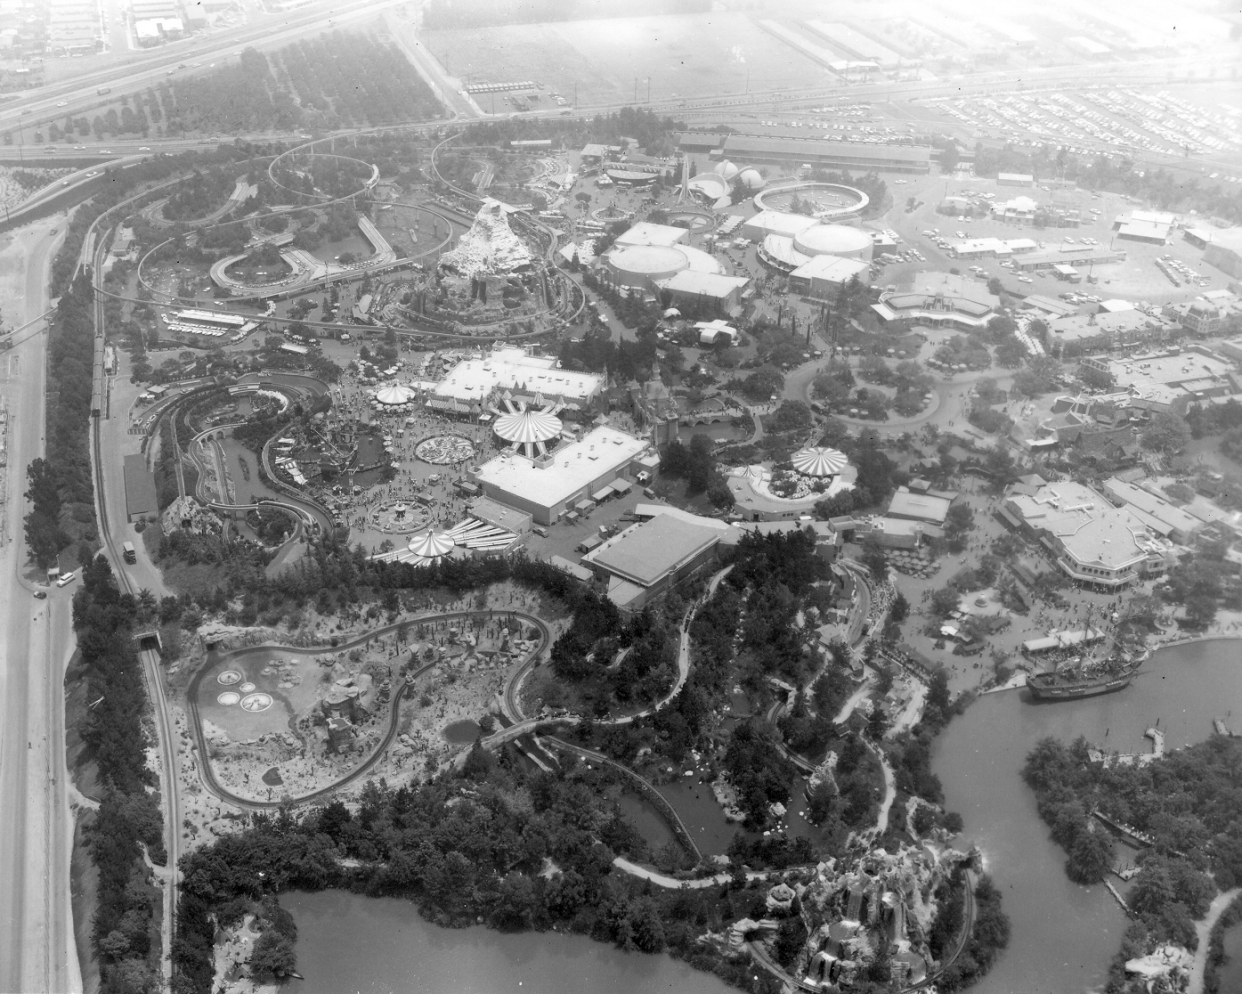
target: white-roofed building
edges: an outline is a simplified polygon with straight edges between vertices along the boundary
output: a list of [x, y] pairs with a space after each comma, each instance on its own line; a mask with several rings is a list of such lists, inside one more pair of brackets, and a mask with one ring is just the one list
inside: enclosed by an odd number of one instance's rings
[[1126, 507], [1116, 508], [1104, 497], [1085, 485], [1069, 481], [1043, 485], [1033, 494], [1015, 492], [1012, 488], [1002, 508], [1002, 517], [1035, 535], [1054, 556], [1060, 569], [1077, 582], [1115, 590], [1166, 570], [1170, 546]]
[[648, 449], [648, 441], [607, 426], [592, 429], [579, 441], [562, 446], [542, 457], [532, 458], [515, 453], [504, 453], [487, 462], [469, 475], [487, 497], [530, 514], [535, 523], [548, 526], [569, 512], [586, 513], [594, 506], [590, 496], [617, 479], [627, 479], [633, 461]]
[[584, 556], [581, 563], [607, 584], [607, 596], [622, 610], [639, 610], [678, 583], [715, 561], [722, 534], [717, 528], [685, 520], [682, 516], [660, 514], [624, 530]]
[[510, 347], [497, 349], [478, 358], [464, 358], [437, 384], [428, 400], [428, 407], [449, 412], [480, 414], [498, 397], [507, 392], [515, 399], [530, 403], [540, 396], [545, 404], [560, 403], [570, 410], [588, 411], [594, 409], [601, 396], [603, 378], [598, 374], [558, 369], [556, 357], [531, 355], [519, 348]]
[[749, 278], [687, 270], [683, 270], [666, 279], [656, 281], [659, 289], [670, 292], [673, 305], [689, 302], [710, 305], [720, 312], [728, 313], [740, 305], [741, 293], [750, 282]]
[[616, 237], [615, 243], [620, 245], [671, 246], [681, 243], [690, 234], [687, 228], [644, 222], [637, 222], [624, 232]]
[[858, 260], [829, 255], [819, 255], [808, 260], [790, 274], [790, 289], [796, 293], [820, 299], [827, 299], [835, 295], [840, 287], [855, 278], [867, 284], [870, 270], [869, 264]]
[[818, 222], [814, 217], [771, 210], [764, 210], [743, 223], [743, 235], [753, 241], [761, 242], [769, 235], [776, 235], [791, 239], [803, 230], [815, 226]]

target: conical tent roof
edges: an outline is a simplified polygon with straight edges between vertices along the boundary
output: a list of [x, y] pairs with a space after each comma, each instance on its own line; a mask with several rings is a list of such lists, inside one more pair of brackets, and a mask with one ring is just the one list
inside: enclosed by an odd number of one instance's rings
[[794, 469], [805, 475], [819, 477], [834, 475], [840, 472], [847, 462], [845, 454], [833, 448], [810, 446], [795, 452], [791, 458]]
[[530, 409], [502, 415], [496, 421], [494, 431], [501, 438], [507, 441], [520, 444], [531, 444], [548, 441], [560, 435], [562, 428], [561, 420], [548, 412], [541, 410]]
[[382, 404], [395, 406], [408, 403], [414, 396], [414, 391], [407, 387], [396, 385], [390, 385], [379, 390], [375, 398]]
[[453, 549], [455, 544], [451, 536], [446, 532], [430, 528], [426, 533], [419, 533], [412, 537], [408, 544], [409, 550], [417, 556], [426, 559], [435, 558], [445, 555]]

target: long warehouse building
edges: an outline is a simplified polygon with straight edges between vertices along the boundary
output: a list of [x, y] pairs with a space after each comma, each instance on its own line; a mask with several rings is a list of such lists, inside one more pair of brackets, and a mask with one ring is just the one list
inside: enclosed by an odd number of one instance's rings
[[[923, 173], [930, 172], [931, 150], [928, 146], [748, 135], [717, 136], [717, 143], [710, 148], [737, 162], [810, 164], [836, 169]], [[679, 144], [685, 151], [701, 151], [707, 143], [704, 135], [692, 133], [681, 133]]]

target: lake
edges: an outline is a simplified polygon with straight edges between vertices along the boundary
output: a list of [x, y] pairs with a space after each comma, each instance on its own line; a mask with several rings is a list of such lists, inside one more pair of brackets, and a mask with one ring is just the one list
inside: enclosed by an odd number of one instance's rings
[[299, 931], [297, 945], [298, 971], [307, 979], [284, 984], [282, 994], [412, 994], [418, 992], [465, 994], [641, 994], [724, 994], [734, 990], [715, 977], [695, 970], [666, 955], [651, 956], [624, 952], [584, 937], [554, 933], [504, 934], [480, 927], [459, 930], [441, 928], [422, 919], [412, 902], [391, 898], [373, 899], [342, 891], [294, 892], [282, 895], [281, 902], [295, 917]]
[[1142, 734], [1157, 722], [1166, 735], [1166, 748], [1177, 748], [1209, 737], [1212, 717], [1229, 715], [1236, 731], [1242, 731], [1242, 669], [1237, 640], [1196, 643], [1156, 652], [1130, 687], [1118, 693], [1084, 700], [1037, 705], [1025, 702], [1017, 691], [983, 696], [943, 731], [933, 751], [933, 767], [944, 783], [947, 808], [960, 812], [966, 824], [962, 839], [979, 845], [1013, 924], [1011, 944], [988, 977], [972, 989], [979, 994], [1070, 994], [1099, 988], [1126, 926], [1122, 912], [1103, 885], [1087, 888], [1071, 883], [1064, 873], [1065, 854], [1050, 838], [1036, 811], [1035, 799], [1019, 775], [1026, 756], [1040, 738], [1049, 735], [1068, 740], [1083, 734], [1095, 744], [1122, 751], [1148, 752], [1151, 744]]

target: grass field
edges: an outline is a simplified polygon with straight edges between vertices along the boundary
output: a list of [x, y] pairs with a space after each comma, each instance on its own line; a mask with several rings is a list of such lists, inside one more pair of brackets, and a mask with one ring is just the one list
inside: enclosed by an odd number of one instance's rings
[[[578, 106], [633, 103], [636, 83], [639, 103], [647, 101], [649, 77], [651, 100], [745, 92], [749, 80], [749, 88], [823, 87], [837, 81], [831, 73], [764, 32], [744, 14], [712, 13], [696, 15], [632, 18], [509, 26], [482, 30], [427, 32], [421, 38], [450, 74], [466, 83], [534, 79], [573, 101], [576, 85]], [[492, 111], [489, 95], [476, 97], [484, 111]], [[497, 94], [495, 112], [508, 109]]]

